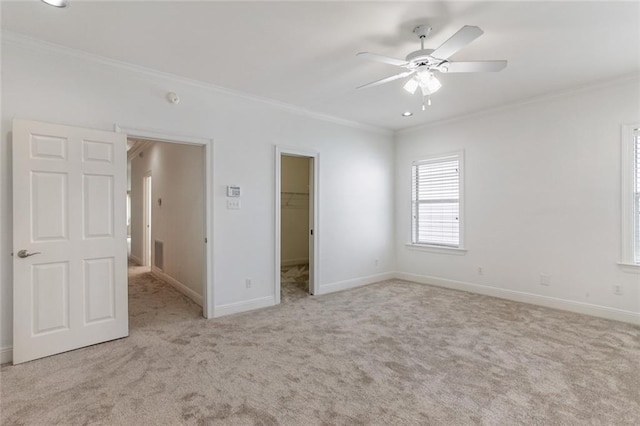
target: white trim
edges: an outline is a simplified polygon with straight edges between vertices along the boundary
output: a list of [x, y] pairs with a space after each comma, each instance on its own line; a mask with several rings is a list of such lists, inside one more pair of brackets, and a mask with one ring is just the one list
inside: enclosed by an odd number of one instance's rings
[[205, 181], [204, 185], [205, 207], [205, 261], [203, 266], [205, 280], [201, 305], [203, 309], [203, 316], [208, 319], [214, 318], [215, 301], [214, 298], [215, 291], [213, 245], [214, 225], [213, 214], [214, 210], [213, 197], [214, 155], [215, 144], [213, 139], [199, 136], [178, 134], [168, 131], [147, 128], [145, 129], [115, 124], [114, 128], [116, 132], [126, 133], [128, 137], [143, 139], [162, 142], [177, 143], [199, 145], [203, 146], [205, 150]]
[[424, 130], [429, 128], [458, 122], [500, 113], [524, 106], [564, 97], [626, 84], [640, 81], [640, 73], [633, 72], [609, 79], [594, 81], [564, 90], [560, 90], [539, 95], [492, 107], [480, 109], [469, 113], [466, 113], [402, 129], [395, 131], [397, 136]]
[[309, 263], [309, 258], [302, 258], [298, 259], [282, 260], [281, 263], [282, 266], [290, 266], [303, 265]]
[[640, 265], [631, 263], [618, 262], [617, 264], [623, 272], [631, 273], [640, 274]]
[[142, 266], [152, 267], [154, 261], [153, 257], [153, 249], [152, 247], [154, 243], [152, 232], [153, 232], [152, 222], [153, 208], [153, 177], [150, 169], [143, 174], [143, 210], [142, 231], [143, 235], [142, 254]]
[[267, 307], [273, 306], [276, 304], [273, 296], [268, 296], [239, 302], [215, 306], [215, 318], [228, 315], [250, 311]]
[[546, 296], [465, 282], [445, 279], [436, 277], [415, 274], [398, 272], [395, 278], [417, 283], [424, 284], [490, 296], [513, 301], [525, 303], [582, 314], [640, 325], [640, 313], [580, 302]]
[[396, 272], [387, 272], [378, 274], [362, 277], [326, 284], [320, 285], [317, 294], [321, 295], [346, 290], [380, 282], [390, 280], [396, 278]]
[[114, 131], [121, 133], [126, 133], [128, 137], [136, 139], [143, 139], [150, 142], [164, 142], [195, 145], [206, 145], [212, 142], [212, 139], [190, 134], [176, 133], [169, 131], [145, 128], [140, 128], [132, 126], [119, 124], [114, 124]]
[[448, 152], [441, 154], [430, 154], [422, 156], [417, 160], [413, 160], [411, 164], [412, 166], [419, 165], [435, 163], [444, 162], [448, 160], [454, 160], [459, 158], [463, 156], [464, 150], [457, 150], [455, 151]]
[[281, 266], [281, 160], [282, 155], [291, 155], [305, 157], [313, 159], [312, 165], [313, 169], [313, 188], [309, 188], [312, 194], [313, 210], [309, 212], [313, 219], [313, 223], [311, 227], [313, 230], [313, 246], [310, 250], [310, 254], [309, 263], [310, 267], [309, 286], [309, 292], [315, 295], [320, 293], [320, 264], [319, 260], [320, 246], [319, 194], [320, 180], [320, 154], [316, 151], [275, 145], [275, 166], [274, 199], [275, 233], [274, 237], [275, 243], [274, 268], [274, 304], [280, 304], [281, 280], [280, 274]]
[[193, 301], [197, 304], [202, 307], [203, 303], [203, 298], [193, 290], [178, 280], [162, 271], [154, 265], [151, 269], [151, 274], [155, 277], [165, 282], [170, 285]]
[[13, 361], [13, 347], [11, 346], [12, 347], [8, 347], [0, 349], [0, 364], [2, 364], [9, 363]]
[[247, 93], [196, 80], [109, 58], [30, 37], [10, 31], [2, 30], [1, 34], [2, 42], [8, 45], [40, 53], [45, 52], [57, 55], [64, 55], [115, 68], [121, 69], [129, 72], [172, 81], [173, 82], [244, 99], [268, 105], [274, 108], [298, 115], [349, 127], [389, 136], [394, 135], [392, 130], [316, 112], [277, 100], [257, 96]]
[[454, 247], [440, 246], [421, 244], [405, 243], [406, 248], [410, 250], [427, 252], [443, 254], [452, 255], [464, 256], [468, 250], [464, 248], [460, 247]]
[[133, 261], [135, 263], [139, 266], [143, 266], [143, 263], [141, 259], [136, 256], [132, 254], [129, 255], [129, 260]]

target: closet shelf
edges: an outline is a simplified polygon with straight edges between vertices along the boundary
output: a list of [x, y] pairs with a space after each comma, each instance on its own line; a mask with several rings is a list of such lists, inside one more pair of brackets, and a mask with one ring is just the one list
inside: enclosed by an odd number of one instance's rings
[[301, 192], [294, 192], [283, 191], [281, 194], [281, 208], [286, 209], [308, 209], [309, 205], [309, 194]]

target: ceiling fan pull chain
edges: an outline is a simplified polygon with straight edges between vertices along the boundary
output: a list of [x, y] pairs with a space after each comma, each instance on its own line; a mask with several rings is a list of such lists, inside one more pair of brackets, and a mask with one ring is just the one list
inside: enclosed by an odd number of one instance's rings
[[[426, 110], [425, 103], [425, 96], [423, 96], [422, 109], [422, 111], [424, 111]], [[431, 106], [431, 98], [430, 94], [427, 98], [427, 105], [430, 106]]]

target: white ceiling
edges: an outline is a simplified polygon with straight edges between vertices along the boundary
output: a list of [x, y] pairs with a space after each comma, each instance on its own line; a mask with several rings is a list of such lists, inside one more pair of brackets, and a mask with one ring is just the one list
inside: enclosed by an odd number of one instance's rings
[[[83, 2], [71, 0], [71, 7], [56, 9], [35, 0], [2, 3], [2, 27], [6, 30], [92, 53], [294, 105], [308, 110], [389, 129], [400, 129], [510, 103], [518, 100], [640, 71], [640, 1], [541, 2], [537, 1], [465, 2], [441, 1], [385, 2], [342, 1], [326, 2], [149, 2]], [[400, 69], [390, 65], [368, 62], [355, 56], [357, 52], [366, 51], [402, 58], [420, 46], [411, 29], [422, 22], [434, 29], [424, 46], [433, 49], [466, 24], [480, 26], [486, 33], [454, 55], [451, 60], [508, 59], [509, 66], [500, 73], [455, 74], [438, 76], [444, 87], [433, 96], [433, 105], [424, 112], [420, 111], [421, 97], [402, 91], [403, 80], [368, 89], [356, 90], [357, 86], [397, 73]], [[404, 110], [414, 111], [413, 118], [400, 117]]]

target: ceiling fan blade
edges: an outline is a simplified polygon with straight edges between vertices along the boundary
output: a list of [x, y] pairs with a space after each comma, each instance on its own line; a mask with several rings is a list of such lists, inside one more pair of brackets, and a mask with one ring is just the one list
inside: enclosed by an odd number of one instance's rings
[[356, 88], [359, 89], [373, 87], [379, 85], [399, 79], [406, 77], [414, 73], [416, 71], [408, 71], [406, 72], [405, 72], [388, 77], [369, 83], [358, 87]]
[[439, 67], [439, 71], [445, 73], [468, 72], [495, 72], [500, 71], [507, 66], [507, 60], [494, 60], [492, 61], [483, 61], [461, 62], [449, 62], [444, 64]]
[[367, 59], [392, 65], [399, 66], [404, 66], [409, 65], [407, 61], [386, 56], [372, 53], [368, 52], [361, 52], [356, 55], [358, 56]]
[[465, 25], [457, 32], [439, 47], [431, 53], [432, 57], [440, 59], [446, 59], [471, 42], [484, 33], [478, 26], [469, 26]]

